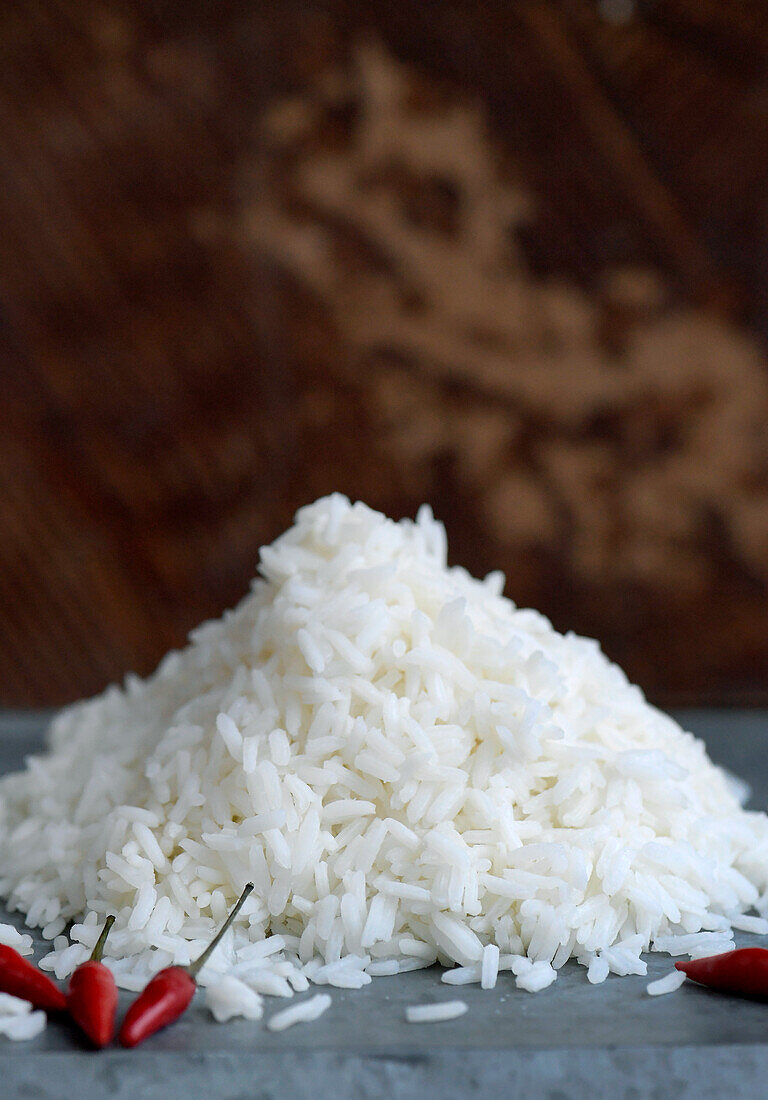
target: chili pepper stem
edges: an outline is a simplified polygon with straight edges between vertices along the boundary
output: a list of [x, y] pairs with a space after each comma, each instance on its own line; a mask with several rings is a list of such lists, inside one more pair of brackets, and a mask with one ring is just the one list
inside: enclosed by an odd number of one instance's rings
[[114, 915], [109, 915], [106, 919], [104, 926], [92, 952], [90, 960], [96, 962], [101, 962], [104, 948], [108, 936], [111, 929], [114, 924], [116, 919]]
[[225, 922], [209, 945], [197, 959], [184, 969], [194, 979], [216, 948], [236, 917], [247, 898], [254, 888], [254, 883], [250, 882], [245, 887], [240, 897], [230, 912]]

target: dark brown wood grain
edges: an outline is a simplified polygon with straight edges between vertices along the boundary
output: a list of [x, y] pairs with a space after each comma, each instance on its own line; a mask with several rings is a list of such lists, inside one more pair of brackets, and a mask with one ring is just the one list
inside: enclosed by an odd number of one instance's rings
[[[351, 340], [345, 318], [281, 254], [250, 234], [261, 203], [333, 236], [338, 271], [385, 272], [388, 261], [359, 227], [315, 210], [288, 182], [297, 158], [346, 149], [359, 105], [338, 101], [303, 145], [276, 154], [264, 137], [264, 114], [284, 100], [317, 98], [324, 72], [349, 72], [358, 43], [374, 41], [408, 67], [418, 110], [439, 112], [441, 101], [477, 105], [500, 165], [534, 199], [535, 213], [514, 231], [530, 280], [558, 280], [578, 302], [595, 302], [606, 347], [622, 357], [636, 308], [604, 290], [619, 269], [648, 269], [664, 292], [659, 311], [690, 310], [748, 341], [744, 362], [764, 355], [768, 310], [768, 8], [755, 0], [730, 6], [704, 0], [639, 1], [630, 22], [612, 25], [589, 0], [462, 3], [181, 3], [126, 0], [8, 0], [0, 9], [0, 705], [51, 705], [95, 692], [130, 669], [145, 673], [196, 624], [239, 599], [255, 571], [259, 546], [282, 531], [299, 505], [336, 488], [400, 516], [428, 498], [448, 526], [453, 558], [480, 572], [501, 566], [514, 599], [541, 607], [559, 627], [590, 632], [660, 701], [765, 702], [768, 698], [768, 580], [755, 555], [762, 507], [768, 516], [768, 444], [757, 432], [734, 484], [750, 509], [723, 516], [695, 486], [682, 505], [698, 508], [689, 537], [697, 582], [679, 587], [654, 563], [654, 530], [642, 537], [618, 520], [603, 535], [617, 557], [648, 552], [649, 565], [631, 575], [590, 573], [573, 553], [579, 520], [544, 461], [554, 428], [545, 411], [527, 410], [499, 456], [497, 473], [533, 486], [551, 518], [538, 540], [490, 529], [477, 492], [487, 475], [465, 472], [471, 455], [438, 440], [416, 451], [384, 439], [388, 377], [420, 407], [416, 423], [477, 415], [490, 432], [497, 413], [512, 423], [520, 412], [502, 377], [435, 375], [433, 366]], [[632, 416], [601, 407], [570, 429], [558, 424], [558, 448], [605, 456], [606, 499], [620, 501], [624, 479], [679, 445], [697, 399], [692, 388], [684, 403], [648, 396]], [[400, 164], [369, 184], [395, 190], [412, 218], [450, 235], [456, 198], [443, 180], [426, 190]]]

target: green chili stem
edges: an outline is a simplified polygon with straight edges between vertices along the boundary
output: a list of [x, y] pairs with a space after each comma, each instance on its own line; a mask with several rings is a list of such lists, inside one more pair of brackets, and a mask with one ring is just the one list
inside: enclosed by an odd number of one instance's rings
[[115, 915], [109, 915], [106, 920], [103, 928], [90, 957], [90, 961], [101, 962], [104, 947], [110, 930], [115, 922]]
[[193, 979], [205, 964], [234, 920], [248, 896], [254, 888], [254, 883], [247, 883], [240, 897], [217, 934], [208, 946], [198, 958], [185, 969]]

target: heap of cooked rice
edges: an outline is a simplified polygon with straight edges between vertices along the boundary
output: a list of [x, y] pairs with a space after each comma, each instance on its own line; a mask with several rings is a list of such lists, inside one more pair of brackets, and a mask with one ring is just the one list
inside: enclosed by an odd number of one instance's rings
[[[541, 990], [571, 956], [589, 968], [590, 980], [646, 970], [639, 953], [648, 948], [695, 955], [729, 949], [733, 927], [764, 931], [768, 901], [768, 817], [745, 812], [700, 742], [650, 705], [592, 640], [556, 633], [546, 619], [503, 598], [501, 574], [477, 581], [460, 568], [447, 569], [444, 530], [424, 507], [415, 523], [394, 521], [337, 495], [300, 510], [294, 526], [261, 554], [261, 577], [237, 609], [195, 631], [188, 649], [168, 655], [154, 675], [63, 711], [51, 727], [50, 751], [0, 783], [0, 892], [55, 944], [46, 965], [62, 977], [86, 957], [106, 913], [118, 914], [108, 947], [120, 985], [137, 989], [158, 967], [196, 957], [248, 879], [256, 884], [237, 925], [202, 977], [227, 971], [259, 993], [289, 995], [314, 981], [355, 988], [380, 975], [440, 963], [460, 965], [444, 976], [452, 985], [475, 980], [492, 987], [500, 970], [512, 971], [522, 989]], [[71, 940], [60, 935], [72, 918]]]

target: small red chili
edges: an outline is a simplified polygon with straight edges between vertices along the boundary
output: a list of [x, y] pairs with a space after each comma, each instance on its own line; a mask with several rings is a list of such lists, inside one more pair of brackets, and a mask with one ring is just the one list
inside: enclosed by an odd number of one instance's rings
[[48, 977], [20, 955], [16, 950], [5, 945], [0, 945], [0, 991], [7, 993], [30, 1002], [37, 1008], [49, 1011], [66, 1009], [66, 1000], [64, 994]]
[[218, 945], [254, 887], [253, 883], [248, 883], [217, 935], [198, 959], [187, 967], [174, 966], [164, 969], [154, 976], [128, 1010], [119, 1034], [119, 1042], [126, 1047], [134, 1047], [159, 1030], [178, 1019], [188, 1007], [196, 991], [196, 976]]
[[101, 961], [105, 942], [116, 917], [109, 915], [89, 960], [77, 967], [70, 979], [67, 997], [67, 1008], [71, 1017], [99, 1049], [105, 1046], [113, 1039], [115, 1017], [118, 1000], [118, 992], [113, 974]]
[[729, 952], [686, 962], [675, 962], [675, 968], [685, 973], [693, 981], [715, 990], [728, 993], [752, 997], [768, 997], [768, 948], [743, 948]]

